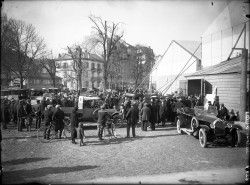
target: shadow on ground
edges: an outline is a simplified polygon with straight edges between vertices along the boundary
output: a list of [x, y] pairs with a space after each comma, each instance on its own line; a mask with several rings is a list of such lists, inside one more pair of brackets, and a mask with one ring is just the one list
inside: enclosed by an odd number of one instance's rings
[[3, 167], [5, 165], [15, 165], [28, 163], [32, 162], [36, 162], [51, 159], [49, 158], [21, 158], [23, 159], [18, 159], [2, 162]]
[[150, 138], [166, 137], [173, 136], [180, 136], [180, 134], [163, 134], [165, 135], [160, 135], [144, 136], [137, 136], [134, 138], [132, 137], [128, 138], [124, 137], [126, 138], [117, 138], [105, 139], [101, 141], [97, 140], [98, 141], [86, 141], [85, 144], [90, 145], [105, 145], [116, 144], [132, 142], [136, 140], [138, 140]]
[[64, 167], [47, 167], [35, 169], [27, 170], [19, 170], [3, 172], [2, 180], [3, 184], [10, 184], [17, 183], [19, 184], [23, 182], [28, 182], [26, 181], [30, 178], [36, 178], [52, 174], [56, 174], [73, 172], [77, 171], [88, 170], [93, 169], [98, 167], [99, 166], [85, 165], [87, 166], [82, 166]]

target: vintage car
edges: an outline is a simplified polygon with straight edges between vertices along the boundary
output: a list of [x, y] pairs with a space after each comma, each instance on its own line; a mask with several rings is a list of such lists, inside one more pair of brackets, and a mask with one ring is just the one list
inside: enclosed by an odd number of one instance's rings
[[177, 116], [176, 123], [177, 131], [180, 135], [184, 132], [190, 135], [192, 135], [199, 140], [201, 146], [205, 148], [210, 143], [215, 143], [215, 141], [226, 141], [232, 145], [230, 146], [240, 146], [242, 141], [242, 128], [238, 125], [232, 122], [228, 122], [217, 118], [218, 111], [217, 111], [216, 107], [212, 106], [209, 107], [207, 111], [204, 107], [199, 106], [194, 108], [184, 107], [177, 109]]

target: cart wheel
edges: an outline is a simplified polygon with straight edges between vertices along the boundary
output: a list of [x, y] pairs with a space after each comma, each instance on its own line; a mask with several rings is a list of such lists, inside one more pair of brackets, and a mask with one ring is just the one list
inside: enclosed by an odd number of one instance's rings
[[177, 132], [178, 134], [182, 134], [181, 127], [181, 122], [179, 118], [177, 118], [176, 125]]
[[238, 129], [234, 129], [231, 133], [232, 138], [231, 145], [233, 147], [237, 147], [241, 145], [242, 138], [241, 133]]
[[190, 127], [192, 131], [196, 130], [194, 129], [198, 127], [199, 123], [197, 119], [198, 118], [193, 117], [191, 120], [191, 124]]
[[207, 136], [206, 132], [204, 128], [201, 128], [199, 131], [199, 140], [200, 144], [203, 148], [207, 147]]

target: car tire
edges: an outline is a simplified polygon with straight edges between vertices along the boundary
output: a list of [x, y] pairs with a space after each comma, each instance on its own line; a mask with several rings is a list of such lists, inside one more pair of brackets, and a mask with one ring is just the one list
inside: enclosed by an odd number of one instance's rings
[[232, 147], [237, 147], [241, 146], [242, 142], [242, 133], [239, 131], [241, 130], [235, 129], [231, 132], [232, 139], [231, 144]]
[[180, 134], [182, 134], [181, 127], [181, 121], [178, 117], [177, 119], [176, 124], [177, 133]]
[[200, 128], [199, 133], [199, 140], [201, 147], [206, 148], [207, 146], [207, 136], [206, 132], [204, 128]]
[[199, 123], [199, 122], [196, 117], [193, 117], [191, 120], [190, 127], [192, 131], [196, 130], [194, 129], [198, 127]]

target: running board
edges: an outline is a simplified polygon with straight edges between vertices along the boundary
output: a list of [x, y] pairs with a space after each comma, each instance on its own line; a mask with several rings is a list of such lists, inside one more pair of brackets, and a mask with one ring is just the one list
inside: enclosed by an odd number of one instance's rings
[[192, 135], [193, 133], [194, 132], [190, 129], [185, 128], [181, 128], [182, 131], [189, 135]]

